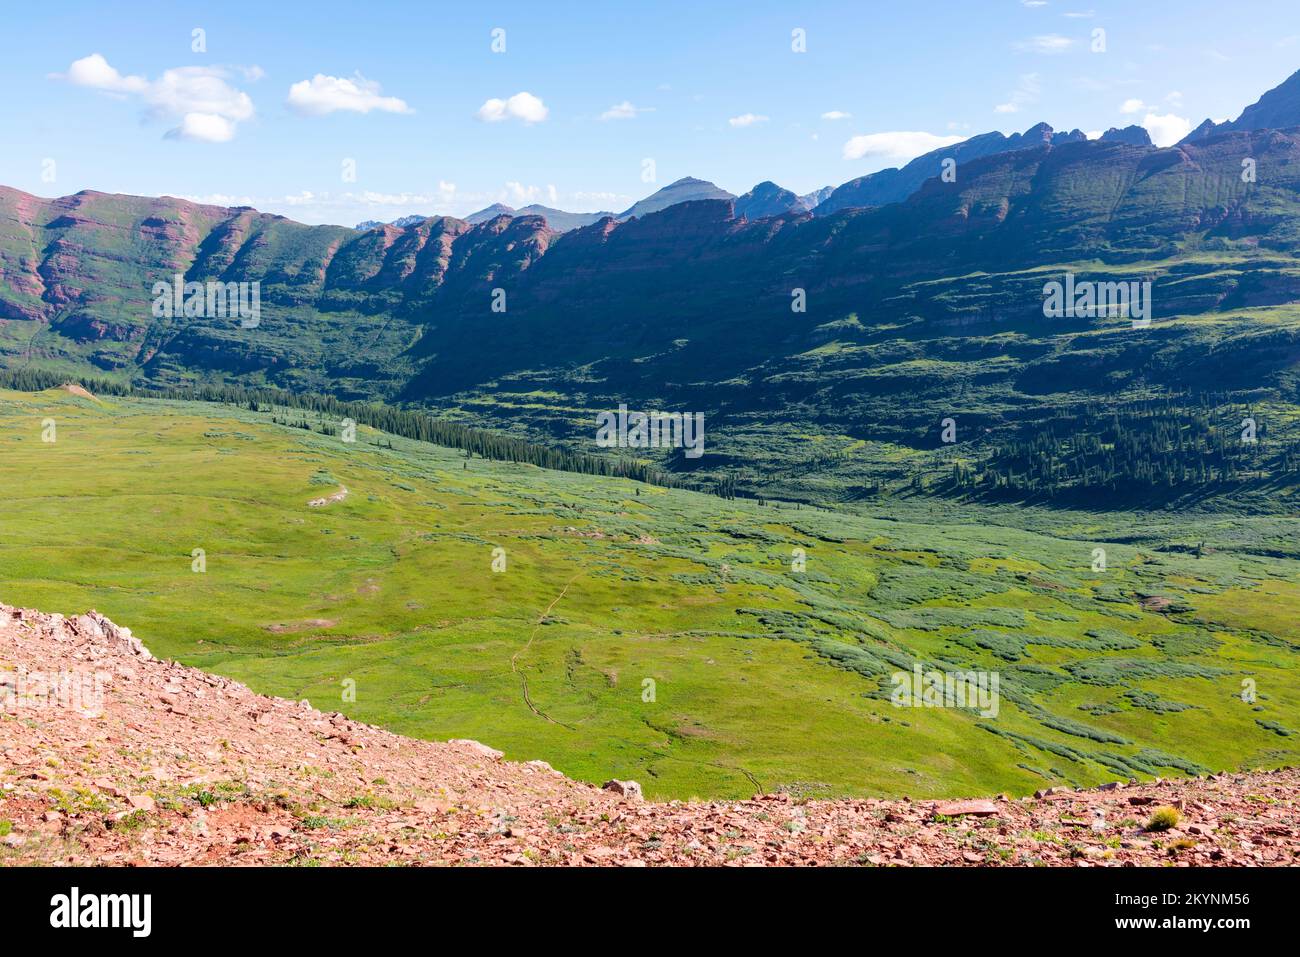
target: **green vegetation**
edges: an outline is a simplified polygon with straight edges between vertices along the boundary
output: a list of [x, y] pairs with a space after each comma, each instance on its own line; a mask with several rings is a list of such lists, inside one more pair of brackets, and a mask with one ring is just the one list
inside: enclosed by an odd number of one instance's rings
[[1167, 831], [1177, 826], [1181, 819], [1181, 814], [1176, 808], [1169, 806], [1161, 806], [1152, 811], [1145, 830], [1153, 832]]
[[[362, 426], [350, 445], [329, 413], [244, 401], [228, 405], [105, 395], [99, 401], [57, 391], [0, 393], [0, 482], [7, 499], [0, 525], [0, 600], [70, 614], [93, 607], [131, 628], [155, 652], [416, 737], [480, 739], [516, 759], [541, 758], [577, 778], [636, 778], [653, 797], [738, 796], [782, 788], [801, 798], [856, 794], [965, 795], [1204, 770], [1295, 763], [1296, 741], [1274, 729], [1299, 727], [1296, 520], [1270, 515], [1081, 512], [931, 501], [895, 501], [877, 514], [740, 500], [481, 457]], [[924, 669], [998, 672], [1001, 707], [993, 717], [957, 708], [893, 706], [893, 674]], [[330, 492], [326, 479], [349, 494], [320, 508], [306, 504]], [[58, 440], [43, 443], [44, 419], [54, 419]], [[1106, 571], [1092, 571], [1097, 547], [1107, 551]]]
[[[572, 453], [430, 417], [426, 412], [391, 408], [382, 404], [341, 401], [331, 396], [301, 395], [271, 388], [251, 389], [236, 385], [172, 388], [137, 388], [112, 380], [88, 378], [78, 382], [96, 394], [108, 396], [138, 396], [246, 405], [255, 412], [265, 405], [278, 413], [274, 421], [304, 429], [314, 428], [309, 419], [314, 413], [318, 429], [328, 434], [340, 434], [343, 419], [398, 435], [444, 446], [502, 461], [528, 463], [547, 468], [589, 474], [626, 477], [671, 487], [685, 484], [675, 476], [634, 460]], [[62, 387], [66, 377], [41, 369], [22, 368], [14, 370], [0, 369], [0, 387], [32, 391]]]

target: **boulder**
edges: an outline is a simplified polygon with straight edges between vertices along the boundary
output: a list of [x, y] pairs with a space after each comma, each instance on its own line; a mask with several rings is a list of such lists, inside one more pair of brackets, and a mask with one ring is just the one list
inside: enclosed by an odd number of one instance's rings
[[939, 816], [950, 817], [955, 817], [967, 815], [976, 816], [994, 816], [1000, 812], [995, 802], [987, 800], [966, 800], [964, 801], [944, 802], [937, 805], [934, 813]]
[[602, 785], [603, 789], [613, 792], [633, 800], [640, 800], [644, 797], [639, 783], [634, 781], [622, 781], [615, 779], [611, 779]]
[[503, 752], [499, 751], [481, 743], [471, 739], [452, 739], [447, 743], [461, 746], [491, 760], [500, 760], [503, 756]]

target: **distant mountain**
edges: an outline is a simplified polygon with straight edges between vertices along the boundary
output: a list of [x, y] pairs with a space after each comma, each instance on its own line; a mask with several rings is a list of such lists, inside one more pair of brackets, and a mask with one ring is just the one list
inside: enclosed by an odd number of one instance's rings
[[799, 197], [810, 210], [814, 209], [828, 198], [834, 191], [835, 187], [828, 185]]
[[[536, 215], [545, 217], [550, 228], [557, 233], [592, 224], [607, 216], [614, 216], [611, 212], [605, 211], [594, 213], [574, 213], [535, 204], [517, 209], [498, 203], [468, 215], [463, 220], [475, 226], [501, 215], [517, 216]], [[387, 223], [370, 219], [357, 224], [355, 229], [363, 231], [387, 225], [403, 229], [418, 225], [430, 217], [416, 214], [398, 218]]]
[[396, 219], [386, 224], [382, 222], [374, 220], [368, 220], [357, 224], [355, 229], [363, 231], [375, 228], [385, 225], [389, 225], [404, 229], [424, 221], [428, 217], [417, 214], [413, 214]]
[[757, 185], [751, 190], [735, 200], [735, 216], [753, 220], [784, 214], [788, 212], [808, 212], [810, 208], [804, 200], [789, 190], [781, 188], [771, 181], [765, 181]]
[[[666, 186], [619, 214], [608, 211], [588, 213], [576, 213], [536, 204], [516, 209], [502, 203], [496, 203], [463, 217], [464, 222], [476, 226], [503, 215], [512, 217], [529, 216], [544, 216], [550, 230], [555, 233], [562, 233], [592, 225], [607, 217], [621, 219], [644, 215], [681, 203], [704, 199], [735, 199], [734, 195], [705, 181], [687, 177]], [[415, 226], [429, 218], [421, 215], [410, 215], [385, 223], [369, 220], [357, 224], [356, 229], [365, 231], [388, 224], [403, 229]], [[792, 208], [807, 208], [796, 195], [788, 191], [780, 190], [782, 194], [788, 195]], [[779, 190], [774, 184], [759, 184]], [[776, 211], [762, 214], [775, 215]]]
[[501, 215], [508, 215], [512, 217], [529, 216], [541, 216], [545, 218], [548, 226], [553, 232], [561, 233], [593, 224], [604, 218], [613, 216], [613, 212], [605, 211], [590, 213], [574, 213], [537, 204], [533, 204], [516, 209], [500, 203], [495, 203], [464, 218], [470, 225], [477, 225]]
[[566, 232], [570, 230], [591, 225], [605, 218], [614, 216], [613, 212], [605, 211], [589, 213], [574, 213], [540, 205], [534, 204], [519, 209], [514, 212], [515, 216], [532, 215], [543, 216], [547, 221], [548, 226], [555, 232]]
[[735, 200], [735, 195], [721, 189], [712, 183], [691, 177], [684, 177], [659, 190], [625, 210], [617, 218], [622, 219], [644, 216], [680, 203], [698, 200], [715, 199]]
[[1263, 94], [1257, 102], [1247, 107], [1236, 120], [1216, 124], [1207, 118], [1181, 142], [1186, 143], [1199, 142], [1223, 133], [1269, 129], [1283, 130], [1300, 127], [1300, 71], [1297, 71], [1281, 84]]
[[942, 173], [944, 160], [950, 158], [961, 164], [985, 156], [1045, 145], [1055, 146], [1086, 140], [1086, 135], [1078, 129], [1067, 132], [1056, 132], [1047, 123], [1039, 123], [1022, 134], [1005, 135], [995, 131], [935, 150], [913, 160], [901, 168], [891, 168], [857, 178], [838, 187], [814, 211], [814, 215], [827, 215], [850, 207], [874, 207], [902, 201], [915, 193], [925, 181]]
[[1218, 127], [1212, 120], [1206, 119], [1182, 140], [1178, 145], [1199, 142], [1209, 138], [1217, 131]]
[[517, 215], [513, 208], [501, 203], [495, 203], [483, 209], [464, 217], [464, 221], [472, 225], [477, 225], [489, 221], [497, 216], [504, 215], [512, 216]]
[[1131, 125], [1122, 129], [1113, 127], [1106, 131], [1100, 138], [1102, 142], [1119, 142], [1131, 145], [1151, 147], [1153, 144], [1148, 133], [1142, 126]]

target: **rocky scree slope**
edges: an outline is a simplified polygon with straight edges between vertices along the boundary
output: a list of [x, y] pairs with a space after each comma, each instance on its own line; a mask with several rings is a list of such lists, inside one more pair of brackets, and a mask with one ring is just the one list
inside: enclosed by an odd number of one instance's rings
[[[1296, 864], [1300, 843], [1300, 774], [1293, 770], [1146, 783], [1118, 783], [1089, 793], [1050, 789], [1033, 798], [935, 802], [856, 800], [802, 802], [785, 793], [758, 795], [751, 801], [645, 803], [633, 782], [610, 782], [604, 790], [567, 779], [542, 761], [514, 762], [477, 741], [439, 743], [407, 739], [298, 702], [262, 696], [229, 679], [154, 658], [131, 633], [94, 612], [71, 618], [0, 605], [0, 865], [73, 864], [130, 865], [256, 864], [753, 865], [1030, 865], [1108, 866], [1146, 864], [1259, 866]], [[60, 674], [80, 680], [99, 675], [104, 694], [82, 696], [79, 709], [55, 706], [32, 691]], [[1142, 827], [1158, 805], [1176, 809], [1178, 822], [1163, 832]]]

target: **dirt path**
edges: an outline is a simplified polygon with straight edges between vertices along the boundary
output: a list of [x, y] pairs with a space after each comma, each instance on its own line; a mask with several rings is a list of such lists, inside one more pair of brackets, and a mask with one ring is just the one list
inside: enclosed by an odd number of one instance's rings
[[574, 730], [572, 727], [557, 721], [536, 707], [531, 699], [526, 675], [517, 666], [518, 658], [529, 650], [538, 632], [554, 607], [557, 605], [580, 574], [569, 581], [536, 621], [533, 631], [525, 645], [514, 653], [511, 658], [511, 666], [512, 672], [520, 677], [524, 702], [534, 714], [554, 724]]

